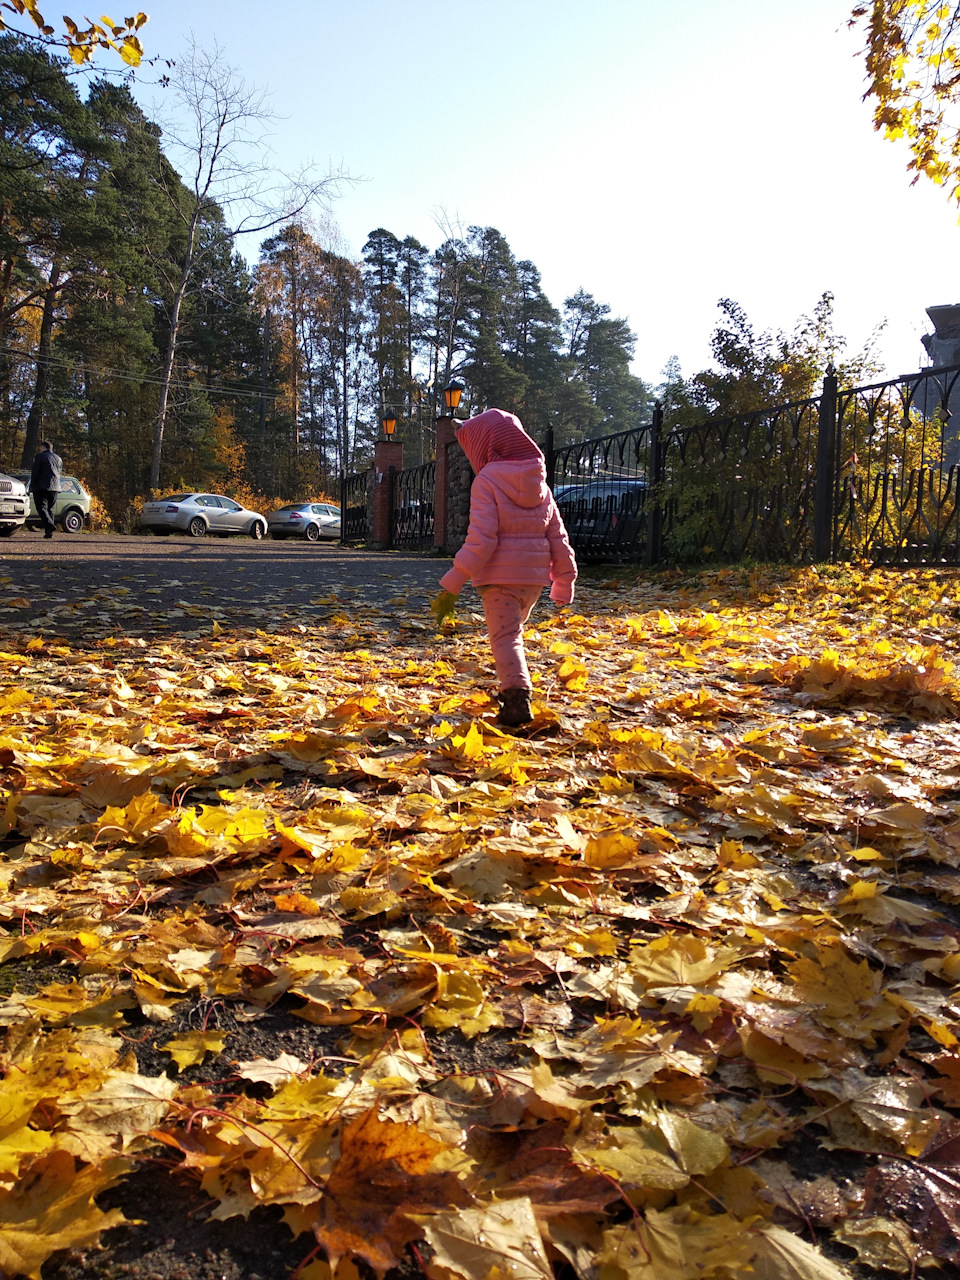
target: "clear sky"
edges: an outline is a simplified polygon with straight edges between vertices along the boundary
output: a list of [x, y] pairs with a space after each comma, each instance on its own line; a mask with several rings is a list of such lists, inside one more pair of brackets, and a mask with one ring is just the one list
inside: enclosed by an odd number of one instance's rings
[[[719, 297], [736, 299], [758, 329], [789, 330], [826, 289], [835, 293], [837, 326], [854, 351], [885, 321], [879, 352], [891, 376], [927, 363], [919, 335], [931, 330], [925, 307], [960, 300], [957, 209], [927, 180], [910, 186], [905, 146], [885, 141], [872, 130], [857, 35], [845, 27], [852, 0], [474, 0], [289, 0], [280, 7], [253, 0], [156, 0], [142, 34], [149, 53], [175, 57], [190, 32], [204, 45], [216, 39], [244, 79], [270, 91], [272, 109], [281, 117], [270, 140], [280, 167], [292, 171], [307, 159], [343, 167], [358, 179], [334, 204], [344, 252], [358, 256], [368, 231], [380, 226], [438, 247], [443, 223], [495, 226], [518, 257], [532, 259], [555, 306], [581, 286], [628, 320], [637, 336], [635, 372], [655, 384], [668, 358], [676, 354], [687, 376], [708, 365]], [[137, 92], [146, 106], [154, 96], [147, 71]]]

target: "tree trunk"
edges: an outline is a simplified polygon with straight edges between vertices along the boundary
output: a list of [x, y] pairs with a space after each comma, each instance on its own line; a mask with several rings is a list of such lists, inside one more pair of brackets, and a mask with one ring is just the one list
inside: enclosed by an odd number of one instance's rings
[[7, 318], [6, 306], [11, 287], [14, 260], [12, 256], [3, 259], [3, 266], [0, 272], [0, 347], [5, 346], [5, 338]]
[[293, 450], [295, 458], [300, 456], [300, 432], [299, 428], [300, 408], [300, 390], [299, 367], [300, 362], [299, 329], [299, 294], [298, 263], [295, 249], [292, 256], [291, 271], [291, 337], [292, 347], [291, 354], [293, 413]]
[[192, 263], [197, 222], [199, 211], [199, 206], [190, 221], [181, 276], [174, 295], [168, 341], [164, 358], [158, 412], [155, 422], [149, 485], [151, 490], [159, 489], [163, 439], [168, 406], [170, 386], [177, 348], [182, 304], [186, 293]]
[[342, 359], [341, 363], [342, 397], [343, 462], [343, 474], [347, 474], [351, 464], [348, 407], [349, 388], [348, 377], [348, 318], [346, 304], [342, 309]]
[[38, 450], [46, 393], [49, 380], [49, 362], [60, 274], [59, 262], [54, 258], [45, 292], [38, 347], [36, 378], [32, 403], [27, 420], [25, 437], [20, 466], [24, 468], [30, 467]]
[[264, 476], [267, 456], [266, 431], [267, 415], [267, 394], [269, 371], [271, 310], [268, 306], [264, 313], [262, 337], [261, 370], [259, 409], [258, 456], [258, 471], [261, 477]]
[[84, 391], [84, 400], [86, 407], [87, 437], [90, 462], [93, 474], [97, 474], [99, 463], [98, 433], [94, 424], [94, 415], [90, 412], [93, 405], [93, 390], [90, 377], [90, 368], [85, 365], [82, 372]]

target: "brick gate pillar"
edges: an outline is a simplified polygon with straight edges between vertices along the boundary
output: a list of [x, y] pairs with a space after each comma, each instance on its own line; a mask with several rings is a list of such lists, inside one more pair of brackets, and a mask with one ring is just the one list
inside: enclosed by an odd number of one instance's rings
[[449, 446], [455, 439], [454, 431], [456, 422], [452, 417], [437, 417], [435, 424], [435, 446], [436, 452], [435, 471], [434, 520], [434, 546], [441, 549], [445, 546], [447, 538], [448, 506]]
[[374, 480], [372, 534], [372, 543], [376, 549], [387, 549], [392, 543], [391, 516], [391, 492], [393, 472], [403, 469], [403, 446], [401, 441], [379, 441], [375, 443], [374, 460]]

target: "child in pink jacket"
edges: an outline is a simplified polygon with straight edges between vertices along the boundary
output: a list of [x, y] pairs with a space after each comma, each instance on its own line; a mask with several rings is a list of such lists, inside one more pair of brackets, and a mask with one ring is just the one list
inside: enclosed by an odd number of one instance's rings
[[[500, 687], [499, 724], [516, 727], [532, 720], [530, 705], [531, 683], [522, 640], [522, 628], [545, 585], [551, 584], [550, 598], [559, 606], [572, 603], [578, 568], [563, 523], [546, 480], [544, 455], [515, 415], [493, 407], [461, 424], [456, 434], [476, 476], [471, 488], [469, 528], [465, 542], [455, 557], [453, 567], [441, 578], [440, 587], [455, 598], [469, 579], [480, 594]], [[438, 617], [443, 615], [442, 593], [438, 600]]]

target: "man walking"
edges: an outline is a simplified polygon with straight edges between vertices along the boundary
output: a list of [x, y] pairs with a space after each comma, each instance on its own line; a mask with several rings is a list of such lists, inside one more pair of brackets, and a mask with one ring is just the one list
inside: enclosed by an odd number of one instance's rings
[[51, 441], [42, 441], [41, 450], [35, 457], [31, 472], [31, 488], [38, 514], [44, 526], [44, 536], [48, 539], [53, 537], [55, 527], [54, 506], [58, 495], [61, 490], [61, 478], [62, 459], [53, 451]]

